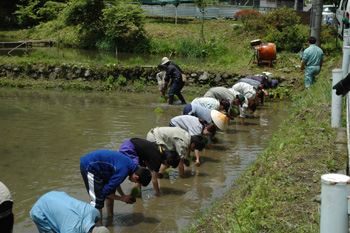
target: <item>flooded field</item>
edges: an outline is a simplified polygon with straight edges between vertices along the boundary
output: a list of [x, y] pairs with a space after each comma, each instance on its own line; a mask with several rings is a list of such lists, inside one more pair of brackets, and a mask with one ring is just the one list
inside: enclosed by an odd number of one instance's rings
[[[80, 174], [80, 157], [92, 151], [99, 149], [117, 150], [124, 141], [134, 137], [145, 138], [150, 129], [157, 126], [167, 126], [172, 117], [182, 114], [183, 105], [168, 106], [157, 102], [159, 96], [151, 94], [79, 92], [44, 90], [25, 90], [0, 88], [0, 155], [1, 159], [0, 170], [1, 181], [10, 189], [14, 202], [14, 212], [15, 218], [14, 233], [38, 232], [28, 212], [41, 195], [53, 190], [63, 191], [76, 198], [86, 202], [90, 201]], [[103, 222], [111, 232], [178, 232], [197, 220], [201, 212], [206, 210], [229, 190], [242, 172], [263, 150], [268, 139], [287, 115], [287, 110], [281, 102], [267, 102], [265, 106], [259, 106], [254, 119], [246, 119], [247, 125], [241, 125], [239, 120], [232, 121], [228, 133], [217, 132], [218, 141], [212, 150], [205, 149], [201, 154], [201, 167], [186, 167], [187, 178], [179, 178], [177, 169], [171, 170], [169, 178], [159, 180], [163, 197], [156, 197], [152, 184], [142, 189], [142, 199], [138, 198], [135, 204], [131, 205], [115, 201], [114, 219], [107, 219], [105, 208]], [[129, 193], [133, 185], [127, 179], [122, 185], [124, 192]], [[162, 107], [163, 113], [157, 115], [154, 111], [156, 107]]]

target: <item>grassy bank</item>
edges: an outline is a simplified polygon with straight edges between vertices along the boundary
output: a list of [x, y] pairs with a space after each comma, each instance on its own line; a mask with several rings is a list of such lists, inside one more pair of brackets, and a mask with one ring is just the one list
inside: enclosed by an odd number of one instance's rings
[[[338, 58], [327, 63], [320, 75], [317, 83], [307, 90], [302, 89], [302, 80], [300, 80], [300, 89], [293, 92], [292, 104], [289, 106], [292, 110], [289, 118], [284, 121], [271, 139], [264, 153], [260, 154], [256, 162], [250, 166], [236, 182], [233, 188], [223, 199], [218, 201], [214, 207], [195, 224], [187, 228], [185, 232], [319, 232], [320, 210], [320, 204], [315, 201], [315, 197], [321, 193], [321, 174], [334, 173], [345, 170], [347, 161], [346, 149], [340, 151], [336, 146], [336, 131], [331, 128], [331, 70], [342, 66]], [[343, 142], [346, 143], [346, 138], [342, 138]]]

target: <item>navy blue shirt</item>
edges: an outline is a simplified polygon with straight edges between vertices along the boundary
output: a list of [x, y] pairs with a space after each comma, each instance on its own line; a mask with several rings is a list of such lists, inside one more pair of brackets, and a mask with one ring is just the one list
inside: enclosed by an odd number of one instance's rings
[[136, 166], [132, 160], [132, 159], [122, 153], [110, 150], [102, 149], [90, 153], [80, 158], [81, 163], [88, 173], [89, 172], [103, 179], [104, 186], [103, 191], [103, 195], [107, 196], [115, 192], [116, 188], [124, 181], [126, 177], [132, 175], [136, 168]]

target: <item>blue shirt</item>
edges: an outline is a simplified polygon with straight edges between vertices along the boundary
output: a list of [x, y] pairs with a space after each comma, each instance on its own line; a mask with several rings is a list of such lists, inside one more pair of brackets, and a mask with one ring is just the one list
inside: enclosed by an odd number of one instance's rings
[[196, 104], [191, 104], [192, 108], [192, 110], [191, 115], [195, 116], [201, 119], [206, 121], [207, 123], [211, 123], [213, 122], [211, 116], [211, 112], [212, 110]]
[[320, 66], [321, 61], [323, 61], [323, 53], [322, 49], [318, 47], [314, 44], [311, 44], [304, 52], [302, 57], [303, 58], [301, 59], [306, 61], [306, 66]]
[[30, 211], [30, 215], [34, 222], [41, 226], [51, 229], [58, 233], [62, 232], [63, 233], [87, 233], [96, 222], [100, 219], [100, 215], [98, 210], [87, 203], [81, 201], [69, 196], [64, 192], [52, 191], [45, 194], [38, 200]]
[[116, 188], [124, 181], [127, 176], [132, 175], [136, 168], [136, 166], [132, 160], [132, 159], [122, 153], [110, 150], [102, 149], [90, 153], [80, 158], [81, 163], [88, 173], [89, 172], [103, 179], [104, 188], [102, 193], [105, 197], [115, 192]]

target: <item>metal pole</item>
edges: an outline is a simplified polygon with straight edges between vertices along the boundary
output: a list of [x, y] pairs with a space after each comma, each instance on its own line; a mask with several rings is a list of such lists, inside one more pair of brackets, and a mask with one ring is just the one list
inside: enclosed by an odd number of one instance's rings
[[[342, 96], [340, 96], [336, 95], [336, 90], [334, 89], [332, 89], [332, 97], [331, 116], [331, 127], [335, 128], [336, 127], [337, 128], [341, 126], [342, 114]], [[343, 78], [342, 73], [343, 75], [343, 70], [341, 69], [335, 69], [333, 70], [332, 71], [332, 87], [336, 84]]]
[[320, 233], [341, 232], [349, 232], [348, 204], [348, 200], [347, 196], [349, 195], [350, 177], [345, 175], [339, 174], [326, 174], [321, 176], [322, 187], [321, 188], [321, 212], [320, 229]]

